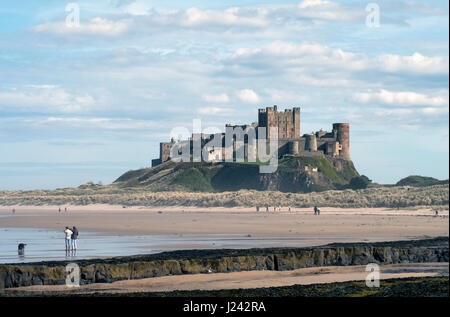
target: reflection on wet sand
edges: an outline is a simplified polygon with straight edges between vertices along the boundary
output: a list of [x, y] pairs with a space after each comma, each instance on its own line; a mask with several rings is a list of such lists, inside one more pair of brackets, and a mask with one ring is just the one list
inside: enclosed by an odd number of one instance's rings
[[[184, 249], [242, 248], [285, 247], [298, 247], [329, 244], [327, 243], [336, 242], [377, 241], [390, 240], [398, 240], [394, 237], [357, 237], [353, 236], [306, 237], [257, 237], [239, 234], [194, 234], [172, 235], [152, 235], [128, 236], [108, 235], [96, 233], [83, 233], [83, 238], [78, 241], [80, 247], [76, 250], [64, 250], [64, 233], [52, 230], [21, 228], [1, 228], [0, 233], [0, 239], [2, 243], [0, 247], [0, 263], [30, 262], [60, 260], [75, 260], [82, 259], [157, 253], [165, 251]], [[26, 237], [27, 253], [18, 254], [14, 251], [17, 247], [17, 241]]]

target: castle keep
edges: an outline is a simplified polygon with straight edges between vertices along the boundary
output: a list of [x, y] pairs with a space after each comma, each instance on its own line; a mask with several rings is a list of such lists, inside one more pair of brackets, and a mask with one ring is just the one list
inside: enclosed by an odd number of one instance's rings
[[[258, 122], [255, 122], [250, 125], [236, 125], [226, 124], [226, 130], [240, 128], [245, 133], [244, 146], [244, 157], [248, 158], [248, 133], [255, 130], [257, 135], [258, 128], [265, 128], [265, 135], [256, 137], [264, 137], [268, 140], [272, 137], [270, 128], [278, 128], [278, 154], [279, 158], [287, 156], [327, 156], [340, 158], [346, 160], [350, 160], [350, 148], [349, 144], [350, 132], [348, 123], [333, 123], [331, 132], [321, 130], [314, 133], [300, 135], [300, 108], [296, 107], [279, 112], [276, 106], [258, 110]], [[209, 160], [222, 160], [225, 156], [225, 132], [218, 135], [210, 134], [193, 134], [189, 139], [184, 141], [193, 153], [193, 140], [200, 139], [202, 147], [216, 137], [222, 138], [222, 146], [216, 149], [211, 147]], [[160, 158], [152, 160], [152, 167], [171, 160], [171, 147], [177, 143], [172, 139], [171, 142], [166, 142], [160, 143]], [[233, 157], [236, 157], [236, 140], [234, 137], [233, 150]]]
[[300, 108], [296, 107], [292, 109], [287, 109], [283, 112], [277, 112], [277, 106], [272, 107], [268, 107], [265, 109], [258, 109], [258, 127], [266, 127], [266, 138], [270, 138], [270, 127], [278, 127], [278, 138], [281, 139], [283, 138], [290, 139], [300, 138]]

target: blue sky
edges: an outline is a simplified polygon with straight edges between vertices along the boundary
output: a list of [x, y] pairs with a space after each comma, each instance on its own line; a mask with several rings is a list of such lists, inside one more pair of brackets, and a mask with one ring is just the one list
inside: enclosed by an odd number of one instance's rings
[[373, 1], [380, 9], [380, 26], [376, 28], [366, 26], [366, 7], [369, 2], [313, 0], [293, 1], [164, 1], [124, 0], [78, 1], [80, 12], [80, 27], [66, 26], [66, 1], [2, 1], [0, 14], [0, 189], [49, 189], [79, 185], [88, 181], [110, 183], [127, 170], [150, 166], [151, 159], [158, 157], [158, 142], [168, 140], [172, 128], [179, 126], [191, 128], [193, 119], [201, 118], [204, 127], [217, 127], [223, 130], [225, 123], [249, 123], [257, 120], [257, 108], [277, 104], [280, 108], [298, 106], [302, 108], [301, 133], [330, 129], [333, 122], [349, 122], [351, 126], [351, 154], [357, 169], [378, 183], [394, 183], [406, 175], [417, 174], [446, 179], [449, 173], [449, 112], [448, 36], [449, 18], [448, 1]]

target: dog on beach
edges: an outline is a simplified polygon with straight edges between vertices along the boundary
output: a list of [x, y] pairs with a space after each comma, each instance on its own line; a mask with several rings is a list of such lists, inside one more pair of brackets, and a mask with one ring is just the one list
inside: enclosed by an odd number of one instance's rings
[[18, 254], [20, 255], [24, 255], [24, 252], [26, 244], [22, 243], [21, 242], [18, 246]]

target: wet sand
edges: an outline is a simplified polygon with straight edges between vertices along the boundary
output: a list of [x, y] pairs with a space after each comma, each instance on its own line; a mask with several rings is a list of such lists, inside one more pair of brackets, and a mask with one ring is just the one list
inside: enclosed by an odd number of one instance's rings
[[[320, 216], [314, 216], [312, 209], [293, 209], [289, 212], [286, 207], [279, 211], [264, 211], [256, 212], [254, 208], [209, 208], [179, 207], [157, 208], [133, 207], [124, 208], [120, 206], [100, 205], [90, 205], [86, 206], [68, 206], [68, 212], [64, 212], [65, 206], [61, 206], [63, 212], [58, 213], [58, 206], [44, 206], [40, 207], [18, 206], [0, 207], [0, 228], [32, 228], [60, 230], [66, 226], [77, 226], [81, 232], [97, 232], [118, 235], [169, 235], [192, 234], [231, 234], [248, 235], [252, 237], [284, 237], [309, 238], [312, 245], [331, 243], [335, 237], [342, 237], [339, 241], [344, 242], [347, 237], [349, 242], [357, 240], [366, 241], [381, 241], [443, 236], [449, 236], [449, 224], [448, 211], [441, 211], [439, 216], [435, 217], [433, 211], [428, 209], [412, 210], [396, 210], [380, 208], [343, 209], [322, 207]], [[12, 215], [12, 208], [16, 208], [16, 213]]]
[[[291, 271], [252, 271], [240, 272], [184, 275], [159, 277], [136, 280], [125, 280], [112, 283], [101, 283], [85, 285], [74, 288], [69, 288], [63, 285], [32, 286], [7, 289], [5, 291], [48, 292], [91, 293], [96, 292], [108, 293], [153, 292], [165, 292], [179, 290], [211, 290], [286, 286], [298, 284], [305, 285], [311, 284], [365, 280], [368, 273], [365, 270], [366, 266], [331, 266], [327, 267], [304, 268]], [[380, 267], [380, 279], [433, 276], [448, 274], [448, 263], [412, 263], [408, 264], [385, 265]]]
[[[29, 263], [43, 261], [71, 261], [87, 259], [107, 258], [121, 256], [128, 256], [140, 254], [151, 254], [169, 251], [187, 249], [248, 249], [256, 246], [260, 248], [280, 247], [309, 246], [322, 240], [328, 241], [332, 240], [338, 242], [350, 240], [358, 241], [364, 237], [255, 237], [242, 234], [195, 234], [163, 235], [116, 235], [109, 233], [103, 233], [83, 232], [78, 242], [78, 250], [66, 252], [65, 249], [62, 230], [23, 228], [0, 228], [0, 263]], [[25, 254], [19, 255], [17, 249], [18, 243], [26, 243]]]
[[[321, 216], [315, 216], [311, 209], [287, 209], [256, 212], [255, 208], [208, 208], [180, 207], [160, 208], [128, 207], [104, 205], [90, 205], [86, 206], [61, 206], [62, 212], [58, 212], [58, 206], [26, 207], [28, 206], [0, 207], [0, 228], [32, 228], [59, 232], [66, 226], [78, 226], [81, 238], [85, 234], [93, 234], [92, 240], [85, 239], [84, 243], [94, 243], [97, 235], [116, 237], [105, 242], [114, 246], [124, 242], [118, 238], [130, 239], [139, 236], [130, 245], [134, 244], [145, 235], [149, 242], [139, 243], [139, 248], [129, 247], [135, 254], [160, 252], [164, 250], [206, 248], [244, 248], [278, 246], [300, 247], [322, 245], [334, 242], [381, 241], [409, 240], [449, 235], [449, 222], [448, 211], [442, 211], [437, 218], [432, 210], [397, 210], [378, 208], [344, 209], [332, 208], [321, 208]], [[97, 284], [84, 286], [74, 291], [89, 292], [143, 292], [185, 290], [204, 290], [250, 288], [364, 280], [367, 275], [363, 266], [350, 267], [320, 267], [281, 272], [271, 271], [260, 271], [170, 276], [139, 280], [121, 281], [110, 284]], [[383, 267], [384, 272], [381, 278], [393, 278], [427, 276], [434, 276], [443, 269], [440, 262], [438, 271], [425, 268], [434, 264], [403, 264], [400, 268], [395, 265]], [[66, 286], [33, 286], [25, 289], [33, 291], [64, 291]], [[420, 265], [420, 270], [408, 269], [408, 265], [416, 267]], [[17, 209], [15, 215], [10, 212], [13, 208]], [[68, 207], [68, 211], [64, 212], [64, 207]]]

